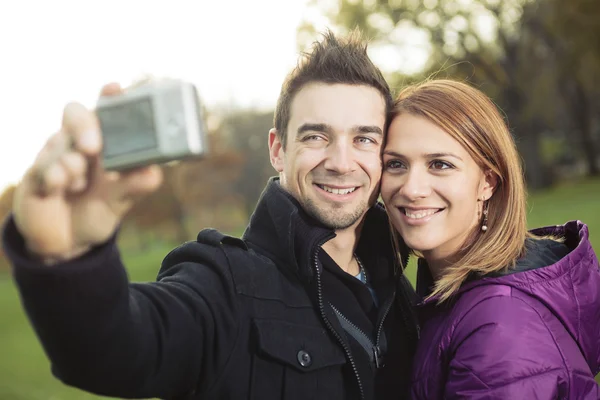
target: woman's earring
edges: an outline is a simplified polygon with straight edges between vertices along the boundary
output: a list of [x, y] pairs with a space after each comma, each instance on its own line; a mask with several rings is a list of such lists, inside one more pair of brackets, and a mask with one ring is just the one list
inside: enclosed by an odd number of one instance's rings
[[484, 201], [483, 210], [483, 219], [481, 229], [481, 231], [486, 232], [488, 228], [487, 224], [488, 222], [488, 216], [489, 206], [489, 202], [485, 200], [481, 200]]

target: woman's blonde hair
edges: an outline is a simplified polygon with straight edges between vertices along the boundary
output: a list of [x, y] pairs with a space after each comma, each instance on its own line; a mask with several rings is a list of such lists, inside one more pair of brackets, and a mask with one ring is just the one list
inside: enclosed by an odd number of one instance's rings
[[525, 240], [528, 236], [526, 224], [526, 191], [520, 157], [508, 128], [497, 107], [485, 94], [465, 83], [451, 80], [432, 80], [410, 86], [402, 90], [395, 102], [390, 120], [401, 114], [407, 113], [425, 118], [442, 129], [461, 144], [485, 173], [494, 173], [497, 178], [497, 184], [491, 197], [488, 201], [487, 231], [483, 231], [477, 227], [460, 249], [458, 259], [449, 267], [443, 271], [443, 275], [437, 280], [430, 297], [439, 296], [440, 303], [450, 298], [472, 274], [484, 275], [511, 267], [524, 252]]

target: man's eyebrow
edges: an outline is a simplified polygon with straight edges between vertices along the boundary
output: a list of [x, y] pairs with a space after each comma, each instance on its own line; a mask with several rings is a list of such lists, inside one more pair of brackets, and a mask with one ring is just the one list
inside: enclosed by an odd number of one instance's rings
[[381, 128], [377, 126], [364, 126], [360, 125], [362, 126], [357, 126], [353, 128], [353, 130], [359, 133], [373, 133], [378, 135], [383, 136], [383, 132]]
[[333, 131], [332, 127], [329, 125], [322, 123], [306, 123], [297, 128], [297, 136], [300, 136], [302, 133], [311, 131], [316, 132], [322, 132], [329, 133]]
[[[312, 131], [330, 133], [334, 130], [330, 125], [322, 123], [305, 123], [300, 126], [297, 131], [297, 136], [305, 132]], [[359, 133], [373, 133], [378, 135], [383, 136], [383, 132], [381, 128], [377, 126], [370, 126], [360, 125], [352, 128], [353, 131]]]

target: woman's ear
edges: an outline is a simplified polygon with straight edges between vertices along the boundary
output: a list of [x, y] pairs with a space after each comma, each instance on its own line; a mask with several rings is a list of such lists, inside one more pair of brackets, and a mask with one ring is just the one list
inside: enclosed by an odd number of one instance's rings
[[480, 199], [489, 200], [495, 192], [498, 182], [498, 176], [491, 170], [486, 170], [483, 175], [480, 187], [478, 198]]

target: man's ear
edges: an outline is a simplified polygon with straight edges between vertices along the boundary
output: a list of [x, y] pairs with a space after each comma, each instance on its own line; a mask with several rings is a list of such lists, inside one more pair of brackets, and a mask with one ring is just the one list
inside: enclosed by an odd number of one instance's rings
[[495, 191], [498, 183], [498, 176], [494, 172], [490, 170], [486, 170], [482, 179], [482, 183], [479, 195], [479, 198], [487, 200], [491, 198]]
[[272, 128], [269, 132], [269, 137], [268, 142], [269, 146], [270, 160], [273, 167], [277, 172], [281, 173], [284, 168], [284, 162], [285, 152], [283, 148], [283, 144], [281, 141], [276, 129]]

